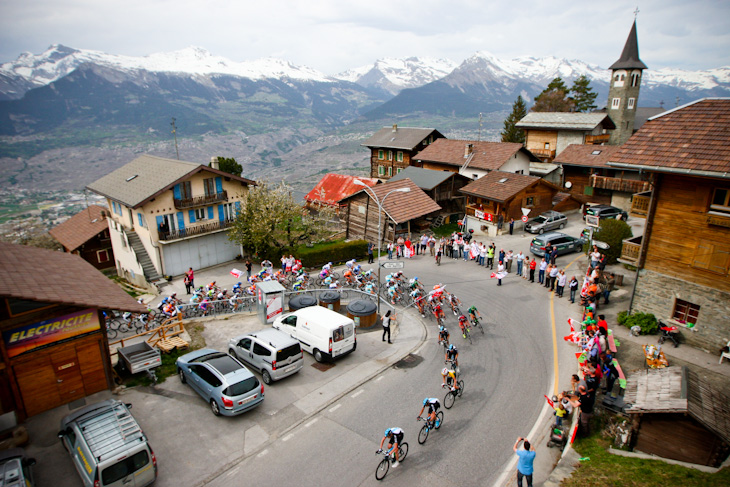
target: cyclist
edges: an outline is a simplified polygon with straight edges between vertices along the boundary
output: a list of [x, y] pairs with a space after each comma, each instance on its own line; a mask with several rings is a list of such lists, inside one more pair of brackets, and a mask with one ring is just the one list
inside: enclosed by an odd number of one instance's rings
[[352, 284], [354, 281], [354, 276], [352, 271], [349, 267], [344, 271], [343, 276], [348, 284]]
[[375, 285], [373, 282], [368, 282], [365, 286], [365, 292], [369, 293], [370, 294], [376, 294], [376, 290]]
[[401, 428], [393, 427], [386, 430], [380, 444], [380, 448], [378, 449], [377, 453], [383, 453], [383, 446], [387, 438], [388, 441], [388, 453], [391, 453], [394, 449], [395, 460], [392, 465], [394, 468], [398, 466], [399, 454], [398, 450], [399, 446], [402, 442], [404, 436], [404, 432]]
[[352, 259], [346, 262], [346, 267], [351, 270], [356, 263], [356, 259]]
[[450, 335], [446, 327], [442, 325], [439, 328], [439, 334], [438, 336], [439, 340], [439, 344], [440, 344], [444, 343], [447, 347], [449, 344], [449, 339]]
[[389, 287], [387, 291], [391, 302], [391, 304], [395, 304], [396, 300], [399, 296], [396, 285], [393, 285]]
[[423, 405], [421, 410], [418, 415], [418, 418], [420, 418], [427, 406], [428, 408], [428, 420], [431, 424], [435, 426], [435, 422], [436, 414], [440, 408], [440, 401], [436, 398], [425, 398], [423, 401]]
[[458, 320], [459, 328], [460, 326], [462, 332], [463, 338], [466, 338], [466, 333], [468, 325], [466, 315], [465, 317], [463, 314], [459, 316]]
[[436, 303], [433, 309], [434, 311], [434, 315], [436, 316], [437, 320], [437, 321], [446, 319], [445, 318], [445, 314], [440, 304]]
[[441, 372], [442, 378], [443, 379], [442, 388], [449, 387], [451, 391], [458, 391], [458, 384], [456, 380], [456, 374], [454, 370], [444, 367]]
[[241, 282], [237, 282], [233, 287], [232, 289], [232, 293], [237, 294], [239, 294], [241, 291], [242, 293], [242, 284]]
[[472, 322], [476, 322], [477, 320], [477, 314], [480, 320], [481, 319], [481, 315], [477, 309], [476, 306], [472, 305], [468, 310], [469, 316]]
[[355, 264], [352, 269], [353, 273], [356, 275], [360, 275], [362, 270], [360, 264]]
[[450, 344], [445, 353], [445, 360], [448, 361], [452, 362], [453, 366], [456, 367], [458, 366], [458, 350], [455, 346], [454, 344]]
[[340, 284], [338, 280], [334, 280], [334, 281], [329, 283], [329, 288], [332, 289], [338, 289], [340, 288]]

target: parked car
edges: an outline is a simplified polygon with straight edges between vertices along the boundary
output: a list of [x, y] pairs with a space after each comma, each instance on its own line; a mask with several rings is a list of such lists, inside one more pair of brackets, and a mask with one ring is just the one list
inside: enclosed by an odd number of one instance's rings
[[537, 233], [542, 234], [547, 231], [551, 230], [564, 228], [567, 224], [567, 217], [563, 214], [559, 212], [551, 210], [529, 220], [525, 224], [525, 230], [531, 233]]
[[186, 354], [178, 358], [176, 363], [179, 377], [182, 383], [187, 383], [208, 403], [214, 415], [233, 416], [249, 410], [259, 405], [264, 399], [264, 385], [237, 359], [228, 354], [210, 349], [201, 349]]
[[531, 243], [530, 248], [531, 252], [536, 255], [541, 257], [545, 255], [545, 249], [548, 244], [558, 248], [558, 255], [574, 252], [581, 252], [585, 241], [583, 238], [576, 238], [560, 232], [550, 232], [534, 238]]
[[299, 372], [303, 365], [303, 353], [300, 343], [295, 339], [276, 329], [268, 328], [252, 333], [238, 336], [229, 340], [229, 354], [244, 362], [262, 374], [263, 383], [269, 384], [273, 381], [279, 380]]
[[627, 212], [619, 208], [607, 205], [594, 205], [586, 210], [586, 215], [592, 215], [597, 216], [601, 219], [605, 219], [616, 218], [620, 215], [622, 220], [626, 221], [628, 220], [628, 216]]
[[283, 331], [299, 341], [305, 351], [312, 354], [317, 362], [322, 362], [354, 351], [357, 346], [355, 327], [353, 320], [334, 311], [320, 306], [310, 306], [276, 318], [272, 324], [273, 328]]
[[15, 487], [31, 487], [35, 485], [31, 468], [36, 463], [35, 459], [26, 457], [23, 448], [13, 448], [0, 452], [0, 486]]
[[157, 461], [144, 433], [130, 411], [131, 405], [114, 399], [110, 399], [87, 406], [75, 411], [61, 420], [58, 436], [66, 450], [70, 453], [73, 463], [85, 487], [117, 487], [131, 483], [135, 486], [143, 487], [154, 483], [157, 477]]

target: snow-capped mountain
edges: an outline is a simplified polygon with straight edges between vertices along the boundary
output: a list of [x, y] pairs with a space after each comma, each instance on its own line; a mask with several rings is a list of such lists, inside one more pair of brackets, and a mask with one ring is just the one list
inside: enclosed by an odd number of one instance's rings
[[380, 89], [392, 95], [399, 93], [402, 89], [419, 87], [448, 75], [459, 64], [446, 59], [410, 57], [405, 59], [391, 58], [379, 59], [373, 64], [356, 68], [337, 74], [335, 78], [355, 83], [365, 87]]

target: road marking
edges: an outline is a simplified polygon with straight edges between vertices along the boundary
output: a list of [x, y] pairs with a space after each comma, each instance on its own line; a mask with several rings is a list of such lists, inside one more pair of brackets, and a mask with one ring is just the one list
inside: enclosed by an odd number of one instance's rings
[[338, 404], [329, 409], [330, 414], [331, 413], [335, 411], [341, 407], [341, 404]]
[[264, 450], [257, 455], [257, 457], [261, 457], [265, 456], [268, 452], [268, 449]]
[[318, 418], [314, 418], [309, 422], [304, 425], [305, 428], [307, 428], [316, 422], [317, 422]]
[[226, 475], [226, 477], [229, 477], [235, 474], [239, 471], [240, 467], [237, 467], [229, 471]]
[[289, 434], [287, 435], [281, 439], [283, 440], [281, 441], [285, 442], [289, 440], [293, 437], [293, 434]]
[[364, 392], [364, 389], [361, 389], [349, 397], [354, 398], [358, 396]]
[[385, 377], [381, 375], [382, 376], [379, 376], [376, 380], [376, 382], [381, 380]]

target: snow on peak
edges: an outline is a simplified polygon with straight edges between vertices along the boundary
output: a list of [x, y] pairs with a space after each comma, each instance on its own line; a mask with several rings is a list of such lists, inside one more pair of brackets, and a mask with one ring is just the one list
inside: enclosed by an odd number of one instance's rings
[[357, 83], [366, 86], [371, 86], [375, 85], [394, 93], [406, 88], [417, 87], [447, 76], [458, 64], [450, 60], [426, 57], [409, 57], [407, 58], [381, 58], [372, 64], [356, 68], [337, 74], [335, 78]]

